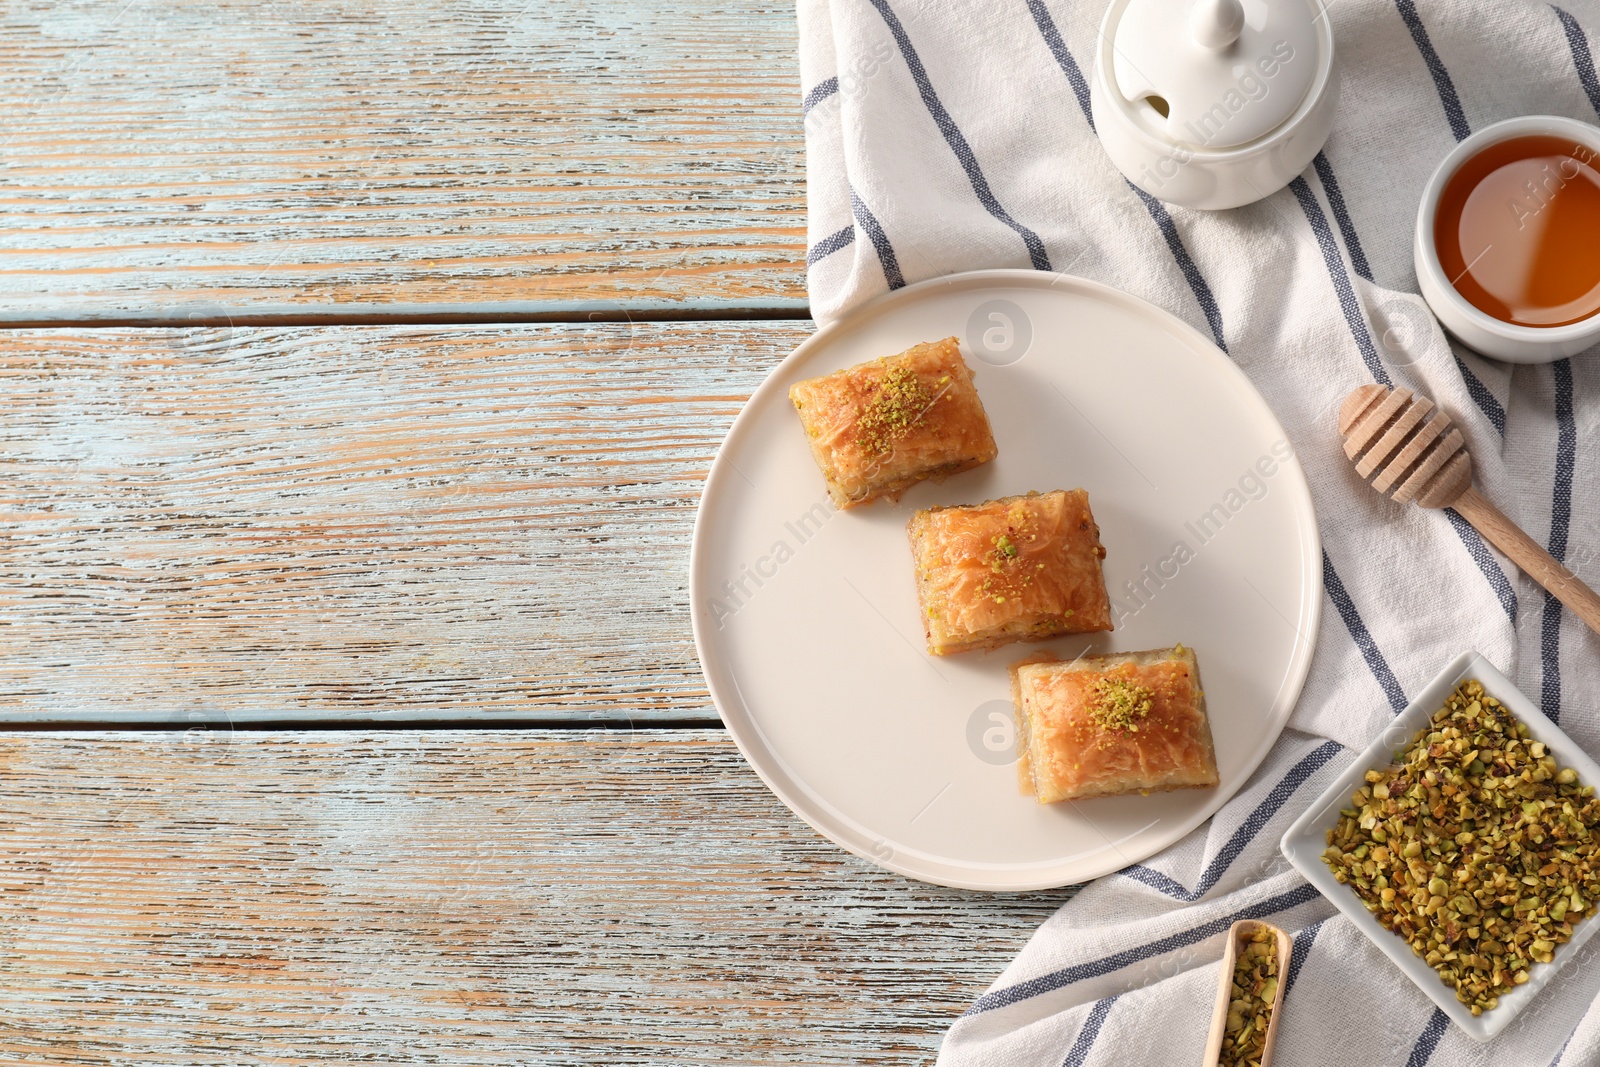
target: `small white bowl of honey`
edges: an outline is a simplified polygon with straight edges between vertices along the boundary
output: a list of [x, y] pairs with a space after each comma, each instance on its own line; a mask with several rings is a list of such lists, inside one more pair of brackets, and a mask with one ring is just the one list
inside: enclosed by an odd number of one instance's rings
[[1421, 293], [1444, 327], [1465, 345], [1489, 357], [1520, 363], [1548, 362], [1576, 354], [1600, 342], [1600, 128], [1573, 119], [1551, 116], [1528, 116], [1494, 123], [1460, 142], [1443, 160], [1425, 187], [1415, 230], [1414, 259]]

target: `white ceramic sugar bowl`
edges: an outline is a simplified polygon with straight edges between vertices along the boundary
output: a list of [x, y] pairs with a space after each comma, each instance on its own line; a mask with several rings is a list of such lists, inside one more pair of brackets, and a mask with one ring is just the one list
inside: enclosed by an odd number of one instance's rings
[[1333, 37], [1328, 18], [1316, 0], [1113, 0], [1100, 30], [1091, 89], [1092, 111], [1099, 137], [1114, 162], [1132, 183], [1160, 200], [1187, 207], [1219, 210], [1253, 202], [1282, 188], [1309, 165], [1331, 132], [1338, 93]]

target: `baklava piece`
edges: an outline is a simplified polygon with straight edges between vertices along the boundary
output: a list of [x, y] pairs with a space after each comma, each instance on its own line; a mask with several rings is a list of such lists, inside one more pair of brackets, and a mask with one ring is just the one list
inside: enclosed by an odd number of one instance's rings
[[1091, 797], [1215, 786], [1219, 782], [1211, 733], [1193, 651], [1180, 645], [1170, 649], [1090, 657], [1064, 662], [1037, 657], [1011, 667], [1013, 699], [1017, 709], [1020, 786], [1042, 804]]
[[939, 507], [916, 512], [908, 525], [919, 601], [929, 652], [936, 655], [996, 647], [1015, 641], [1043, 640], [1065, 634], [1112, 630], [1113, 625], [1101, 562], [1106, 553], [1084, 489], [1009, 497], [971, 506]]
[[835, 507], [845, 510], [885, 496], [893, 501], [914, 484], [929, 478], [940, 479], [990, 461], [998, 454], [989, 423], [954, 336], [938, 342], [920, 344], [904, 352], [795, 384], [789, 392]]

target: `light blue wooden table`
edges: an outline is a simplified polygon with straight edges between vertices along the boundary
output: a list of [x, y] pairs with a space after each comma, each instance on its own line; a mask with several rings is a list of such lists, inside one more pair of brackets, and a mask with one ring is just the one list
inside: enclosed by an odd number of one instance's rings
[[917, 1064], [1066, 893], [995, 898], [919, 885], [869, 867], [819, 839], [767, 793], [722, 732], [694, 659], [686, 603], [687, 548], [701, 481], [722, 433], [767, 368], [805, 336], [802, 129], [789, 4], [468, 1], [421, 4], [18, 0], [0, 5], [0, 711], [0, 1063], [596, 1062]]

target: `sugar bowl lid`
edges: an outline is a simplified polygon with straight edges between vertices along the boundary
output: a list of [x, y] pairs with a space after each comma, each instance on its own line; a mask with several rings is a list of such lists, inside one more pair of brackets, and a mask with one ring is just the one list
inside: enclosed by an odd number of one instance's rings
[[1164, 140], [1198, 149], [1228, 149], [1250, 144], [1282, 126], [1298, 110], [1317, 76], [1319, 40], [1315, 20], [1320, 17], [1308, 0], [1130, 0], [1116, 24], [1113, 41], [1114, 84], [1146, 128]]

